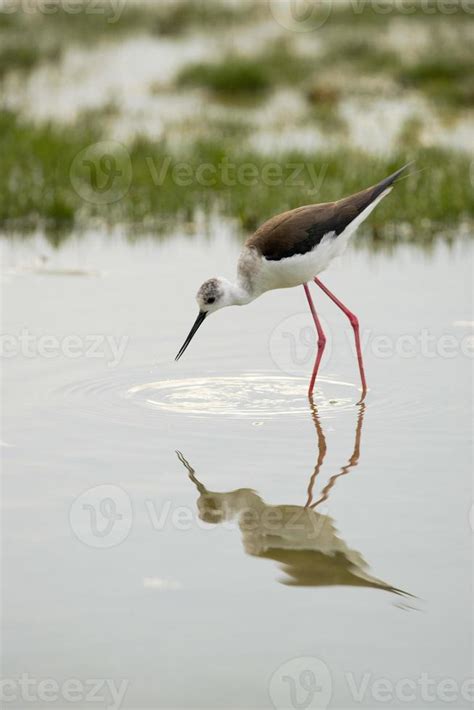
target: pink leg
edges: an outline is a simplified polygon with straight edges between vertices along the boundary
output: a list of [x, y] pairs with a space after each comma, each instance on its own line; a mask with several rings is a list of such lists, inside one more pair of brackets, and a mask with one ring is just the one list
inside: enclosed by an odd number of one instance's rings
[[311, 296], [309, 288], [307, 284], [303, 284], [308, 303], [311, 311], [318, 335], [317, 354], [308, 390], [308, 396], [311, 397], [313, 390], [319, 367], [326, 343], [326, 338], [324, 333]]
[[318, 278], [314, 278], [314, 281], [344, 313], [348, 318], [353, 329], [354, 333], [356, 350], [362, 387], [361, 403], [365, 397], [367, 390], [367, 384], [364, 369], [360, 339], [359, 321], [355, 314], [350, 311]]

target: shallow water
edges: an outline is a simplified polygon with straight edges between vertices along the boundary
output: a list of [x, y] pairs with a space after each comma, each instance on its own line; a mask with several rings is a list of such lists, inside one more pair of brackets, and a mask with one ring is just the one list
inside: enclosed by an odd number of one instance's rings
[[[224, 224], [209, 237], [127, 243], [119, 234], [71, 239], [54, 253], [42, 239], [4, 241], [2, 278], [4, 347], [3, 506], [4, 536], [4, 678], [16, 679], [24, 672], [37, 679], [126, 682], [122, 708], [380, 707], [391, 691], [391, 707], [444, 707], [447, 680], [457, 708], [470, 706], [467, 685], [472, 658], [471, 603], [472, 508], [470, 430], [473, 329], [471, 302], [473, 243], [437, 246], [431, 254], [403, 245], [391, 255], [352, 250], [326, 274], [326, 283], [360, 315], [370, 390], [364, 406], [357, 405], [359, 390], [349, 325], [323, 294], [314, 293], [330, 341], [312, 409], [304, 395], [315, 346], [302, 288], [267, 294], [246, 308], [224, 310], [205, 323], [179, 364], [173, 360], [195, 316], [194, 293], [202, 280], [219, 272], [231, 276], [239, 246]], [[117, 706], [105, 684], [96, 707]], [[89, 706], [81, 695], [75, 707]]]

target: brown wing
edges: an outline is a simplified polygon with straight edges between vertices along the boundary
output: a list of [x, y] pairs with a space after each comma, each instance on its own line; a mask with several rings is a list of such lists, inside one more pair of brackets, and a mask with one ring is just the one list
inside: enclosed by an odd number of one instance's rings
[[280, 260], [298, 254], [304, 254], [310, 251], [319, 244], [325, 235], [330, 234], [337, 236], [342, 233], [351, 222], [394, 182], [407, 166], [405, 166], [376, 185], [360, 192], [335, 202], [303, 206], [276, 216], [264, 223], [246, 242], [246, 246], [255, 248], [268, 260]]

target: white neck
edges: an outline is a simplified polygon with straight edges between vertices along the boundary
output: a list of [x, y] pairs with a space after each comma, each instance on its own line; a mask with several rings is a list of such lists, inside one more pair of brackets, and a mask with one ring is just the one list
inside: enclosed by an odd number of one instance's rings
[[247, 304], [253, 300], [256, 296], [249, 291], [244, 285], [238, 282], [234, 283], [228, 282], [226, 289], [226, 300], [228, 301], [228, 305], [243, 305]]

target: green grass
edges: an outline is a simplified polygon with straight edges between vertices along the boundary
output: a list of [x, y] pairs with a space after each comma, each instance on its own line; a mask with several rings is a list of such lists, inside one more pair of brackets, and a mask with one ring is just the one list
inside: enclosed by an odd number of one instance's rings
[[[176, 82], [182, 87], [198, 86], [208, 89], [214, 96], [226, 101], [264, 98], [271, 89], [280, 85], [300, 86], [305, 92], [322, 73], [335, 72], [345, 79], [345, 93], [358, 92], [363, 78], [377, 74], [399, 84], [400, 90], [411, 89], [422, 92], [444, 111], [446, 105], [454, 111], [474, 106], [474, 81], [471, 69], [474, 63], [474, 45], [466, 28], [472, 17], [459, 3], [450, 4], [457, 12], [448, 13], [438, 0], [424, 0], [424, 4], [406, 3], [406, 12], [387, 2], [386, 7], [361, 0], [352, 0], [352, 5], [332, 3], [326, 21], [314, 34], [323, 51], [313, 57], [298, 55], [291, 46], [296, 34], [282, 29], [283, 41], [263, 45], [254, 56], [243, 56], [230, 52], [214, 62], [193, 64], [183, 69]], [[18, 0], [19, 11], [0, 15], [0, 81], [14, 70], [26, 73], [43, 61], [58, 60], [65, 49], [75, 44], [90, 46], [99, 41], [119, 41], [124, 35], [141, 32], [175, 37], [196, 30], [208, 32], [251, 23], [261, 18], [273, 20], [267, 2], [226, 3], [213, 0], [177, 0], [168, 3], [130, 2], [117, 6], [107, 2], [91, 7], [90, 0], [74, 3], [74, 14], [59, 0], [49, 5], [55, 12], [21, 12], [22, 2]], [[425, 56], [410, 60], [395, 49], [387, 49], [384, 44], [384, 33], [391, 23], [400, 20], [420, 26], [427, 22], [431, 29], [431, 40]], [[328, 14], [322, 7], [320, 19]]]
[[[357, 95], [364, 77], [382, 76], [398, 84], [400, 90], [411, 89], [421, 91], [443, 109], [446, 105], [456, 109], [474, 106], [474, 80], [471, 68], [474, 64], [474, 45], [467, 41], [464, 35], [459, 34], [457, 46], [433, 38], [433, 45], [423, 56], [409, 61], [396, 51], [385, 49], [379, 43], [378, 37], [371, 32], [353, 37], [344, 32], [333, 39], [326, 41], [320, 54], [314, 57], [297, 55], [288, 42], [281, 41], [268, 45], [255, 57], [244, 57], [234, 54], [226, 54], [217, 61], [192, 64], [183, 68], [177, 78], [177, 86], [184, 88], [196, 86], [207, 89], [220, 99], [240, 101], [244, 96], [263, 99], [270, 89], [283, 85], [302, 88], [311, 102], [312, 89], [322, 73], [335, 73], [344, 78], [345, 94], [353, 93]], [[322, 101], [312, 102], [321, 106]]]
[[[126, 223], [133, 234], [153, 230], [165, 230], [183, 221], [192, 221], [198, 209], [208, 213], [217, 211], [238, 221], [244, 232], [251, 231], [273, 214], [307, 203], [333, 200], [374, 183], [411, 158], [416, 157], [417, 167], [423, 171], [400, 182], [393, 194], [377, 209], [370, 221], [373, 234], [390, 233], [390, 226], [402, 222], [411, 225], [413, 242], [430, 241], [437, 230], [455, 226], [463, 219], [474, 220], [474, 198], [470, 178], [470, 159], [459, 153], [438, 149], [423, 149], [406, 154], [403, 150], [389, 158], [379, 159], [354, 151], [329, 151], [313, 155], [290, 151], [276, 156], [271, 166], [266, 158], [242, 147], [241, 137], [235, 132], [217, 134], [210, 140], [196, 141], [186, 155], [173, 154], [165, 143], [154, 143], [140, 138], [130, 147], [131, 183], [122, 198], [108, 204], [96, 203], [91, 185], [93, 178], [88, 163], [70, 173], [74, 158], [80, 151], [101, 138], [89, 122], [66, 128], [47, 126], [38, 127], [21, 121], [13, 113], [0, 113], [0, 151], [2, 155], [2, 170], [0, 174], [0, 226], [5, 231], [44, 228], [52, 233], [85, 226], [97, 217], [106, 224]], [[94, 199], [84, 199], [85, 189]], [[125, 164], [118, 159], [117, 165], [121, 170]]]
[[[76, 0], [70, 3], [64, 3], [60, 0], [43, 1], [35, 10], [35, 3], [18, 0], [16, 11], [6, 14], [0, 13], [0, 30], [7, 29], [19, 30], [39, 40], [50, 34], [50, 39], [58, 40], [62, 44], [72, 40], [89, 43], [100, 38], [111, 38], [142, 29], [150, 31], [150, 18], [156, 17], [158, 5], [154, 7], [151, 3], [130, 1], [113, 3], [106, 0], [93, 3], [89, 0]], [[9, 0], [9, 5], [13, 6], [13, 1]]]
[[[468, 27], [473, 21], [473, 15], [468, 13], [457, 3], [457, 13], [442, 12], [442, 5], [434, 0], [431, 4], [406, 3], [409, 12], [397, 11], [396, 6], [387, 4], [388, 12], [375, 12], [376, 4], [362, 2], [355, 5], [360, 11], [355, 11], [350, 5], [340, 6], [335, 5], [324, 27], [322, 52], [315, 62], [320, 70], [344, 77], [347, 93], [358, 93], [365, 79], [377, 76], [398, 84], [399, 92], [407, 89], [418, 91], [428, 97], [440, 110], [471, 108], [474, 104], [474, 82], [472, 68], [474, 64], [474, 44]], [[399, 24], [399, 31], [403, 32], [403, 21], [408, 28], [410, 23], [422, 31], [429, 28], [428, 43], [421, 53], [405, 53], [403, 42], [400, 48], [392, 44], [387, 47], [384, 34], [397, 20]]]
[[227, 2], [215, 2], [215, 0], [179, 0], [167, 5], [161, 10], [157, 7], [156, 15], [152, 21], [152, 31], [160, 35], [180, 35], [194, 28], [206, 29], [251, 22], [259, 16], [265, 16], [265, 7], [264, 3], [244, 1], [238, 4], [231, 4]]
[[[25, 73], [32, 70], [41, 62], [60, 59], [64, 51], [74, 44], [88, 46], [99, 41], [118, 41], [126, 34], [146, 33], [176, 36], [196, 28], [208, 30], [210, 26], [224, 26], [251, 21], [262, 14], [262, 6], [247, 4], [236, 6], [203, 0], [177, 0], [162, 6], [158, 4], [128, 2], [115, 11], [109, 2], [94, 3], [92, 13], [90, 0], [83, 0], [82, 5], [77, 1], [73, 7], [78, 10], [71, 14], [60, 2], [49, 2], [53, 12], [45, 13], [23, 12], [21, 2], [17, 11], [10, 14], [0, 14], [0, 81], [12, 71], [19, 70]], [[252, 80], [252, 67], [247, 74], [247, 83], [258, 82], [256, 72]], [[219, 83], [219, 76], [213, 80]]]
[[264, 14], [262, 5], [245, 2], [240, 5], [232, 5], [211, 0], [176, 0], [165, 4], [128, 0], [124, 3], [96, 2], [92, 3], [88, 0], [77, 0], [69, 6], [58, 0], [50, 0], [47, 6], [49, 12], [33, 11], [34, 5], [28, 2], [28, 12], [24, 11], [24, 5], [18, 0], [16, 12], [0, 13], [0, 79], [10, 71], [18, 69], [29, 71], [43, 60], [56, 59], [72, 44], [90, 45], [101, 40], [117, 41], [126, 34], [147, 33], [162, 35], [180, 35], [195, 28], [207, 30], [211, 27], [227, 27], [232, 24], [250, 22]]
[[409, 118], [402, 125], [398, 138], [398, 143], [401, 149], [403, 149], [414, 152], [418, 150], [422, 133], [424, 127], [422, 118], [417, 115]]
[[310, 123], [315, 123], [319, 126], [321, 130], [329, 134], [347, 131], [347, 123], [341, 116], [339, 110], [340, 93], [328, 85], [321, 84], [313, 86], [306, 93], [307, 100], [310, 105], [307, 116]]
[[38, 127], [19, 121], [13, 112], [0, 112], [0, 150], [2, 166], [0, 173], [0, 222], [5, 229], [12, 225], [21, 229], [33, 229], [40, 225], [53, 228], [72, 227], [78, 212], [79, 205], [72, 191], [69, 176], [69, 167], [74, 157], [84, 146], [98, 138], [97, 134], [86, 126], [74, 129], [45, 126]]
[[[353, 0], [349, 3], [340, 3], [329, 0], [323, 0], [319, 15], [320, 19], [328, 17], [322, 28], [336, 28], [342, 25], [360, 29], [369, 28], [376, 30], [377, 26], [382, 27], [392, 20], [405, 20], [412, 22], [420, 20], [435, 25], [439, 23], [452, 22], [463, 24], [472, 19], [472, 14], [466, 11], [461, 0], [445, 0], [441, 3], [437, 0], [408, 0], [403, 3], [395, 3], [391, 0], [377, 0], [377, 2], [366, 2], [362, 0]], [[309, 18], [308, 22], [315, 22], [318, 18], [318, 14]], [[330, 3], [331, 8], [330, 13], [325, 8], [324, 2]]]
[[474, 107], [474, 80], [472, 70], [474, 63], [474, 53], [471, 59], [462, 57], [458, 59], [454, 56], [431, 56], [400, 71], [399, 78], [402, 84], [421, 91], [440, 103], [446, 102], [461, 107]]
[[[29, 3], [30, 12], [25, 12], [20, 1], [17, 9], [14, 13], [3, 15], [0, 11], [0, 79], [5, 77], [10, 71], [19, 70], [26, 72], [30, 71], [43, 61], [58, 60], [63, 52], [73, 44], [90, 44], [99, 40], [106, 39], [116, 40], [125, 33], [132, 33], [145, 24], [144, 10], [127, 3], [116, 21], [110, 4], [104, 4], [104, 13], [90, 12], [91, 4], [84, 1], [82, 10], [80, 4], [75, 3], [74, 7], [81, 11], [69, 13], [59, 1], [56, 6], [52, 1], [48, 7], [55, 11], [46, 13], [30, 11], [33, 6]], [[94, 9], [100, 9], [99, 5], [94, 5]]]
[[31, 70], [39, 60], [40, 54], [36, 46], [4, 46], [0, 48], [0, 79], [9, 72], [14, 70], [27, 71]]
[[191, 64], [183, 68], [177, 78], [177, 85], [181, 87], [198, 86], [209, 90], [218, 96], [228, 99], [234, 97], [238, 99], [247, 96], [264, 97], [266, 91], [278, 85], [301, 85], [307, 83], [312, 71], [316, 68], [315, 62], [308, 58], [296, 56], [286, 41], [279, 41], [271, 44], [255, 57], [245, 57], [235, 54], [227, 54], [218, 61]]
[[328, 44], [327, 49], [320, 61], [325, 65], [330, 66], [346, 64], [350, 66], [351, 71], [366, 72], [391, 72], [394, 68], [398, 68], [400, 61], [396, 53], [392, 51], [383, 49], [377, 46], [371, 34], [366, 37], [343, 37]]
[[449, 106], [456, 109], [474, 106], [474, 82], [472, 68], [474, 64], [474, 45], [467, 33], [454, 31], [456, 27], [463, 29], [461, 25], [454, 26], [447, 24], [453, 31], [449, 40], [437, 32], [433, 32], [430, 45], [421, 56], [409, 58], [394, 50], [385, 49], [379, 35], [373, 30], [365, 32], [361, 31], [356, 37], [350, 36], [346, 27], [328, 39], [317, 63], [321, 69], [332, 72], [336, 71], [345, 78], [348, 93], [357, 93], [364, 77], [382, 76], [398, 84], [400, 90], [415, 90], [424, 94], [441, 107]]
[[217, 94], [231, 95], [240, 94], [261, 94], [271, 87], [271, 79], [268, 72], [255, 60], [232, 56], [226, 56], [218, 63], [197, 63], [184, 68], [180, 73], [177, 80], [178, 85], [182, 87], [197, 86], [206, 88]]

